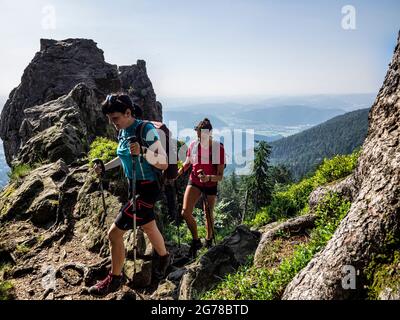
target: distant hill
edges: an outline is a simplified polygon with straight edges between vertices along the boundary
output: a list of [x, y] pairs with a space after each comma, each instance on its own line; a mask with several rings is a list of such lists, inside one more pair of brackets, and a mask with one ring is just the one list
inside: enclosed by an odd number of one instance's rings
[[237, 112], [235, 116], [239, 119], [242, 119], [252, 121], [256, 123], [262, 123], [266, 124], [287, 126], [304, 125], [309, 125], [318, 124], [338, 115], [345, 113], [345, 111], [341, 109], [319, 109], [317, 108], [299, 105], [289, 105], [291, 106], [272, 107], [270, 108], [256, 109]]
[[212, 115], [200, 112], [196, 113], [195, 112], [175, 111], [163, 111], [163, 122], [168, 125], [168, 121], [177, 121], [178, 125], [178, 129], [189, 128], [191, 129], [206, 117], [211, 121], [213, 127], [218, 128], [226, 127], [229, 125], [217, 117]]
[[306, 174], [316, 167], [324, 158], [329, 158], [336, 154], [349, 154], [356, 148], [362, 145], [366, 136], [368, 128], [368, 118], [369, 108], [350, 112], [336, 117], [314, 127], [294, 135], [276, 141], [271, 143], [272, 149], [271, 162], [275, 164], [280, 163], [287, 165], [292, 172], [294, 177], [298, 179]]
[[243, 110], [266, 108], [283, 106], [288, 105], [300, 105], [324, 109], [340, 108], [348, 112], [370, 107], [373, 103], [377, 94], [374, 92], [372, 93], [338, 94], [293, 95], [287, 95], [266, 97], [254, 96], [242, 97], [240, 96], [212, 97], [175, 98], [164, 98], [162, 101], [164, 111], [177, 110], [196, 111], [204, 109], [203, 112], [207, 113], [209, 111], [221, 113], [228, 113]]

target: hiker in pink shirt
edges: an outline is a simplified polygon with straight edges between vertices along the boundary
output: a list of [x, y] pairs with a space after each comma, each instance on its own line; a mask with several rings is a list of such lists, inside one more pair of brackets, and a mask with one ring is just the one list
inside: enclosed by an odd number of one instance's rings
[[195, 128], [198, 139], [190, 143], [186, 156], [187, 156], [182, 168], [178, 171], [178, 177], [192, 166], [192, 170], [190, 174], [189, 181], [185, 191], [182, 210], [182, 215], [186, 222], [193, 238], [190, 250], [190, 256], [195, 257], [198, 249], [202, 248], [202, 243], [198, 236], [196, 219], [193, 216], [193, 210], [197, 202], [203, 194], [206, 199], [203, 204], [205, 213], [208, 208], [209, 215], [206, 214], [206, 223], [207, 235], [205, 241], [205, 246], [209, 249], [212, 245], [212, 240], [215, 235], [213, 233], [214, 227], [213, 210], [215, 205], [217, 193], [217, 188], [218, 182], [222, 180], [225, 166], [225, 154], [223, 144], [212, 139], [212, 126], [208, 118], [204, 118]]

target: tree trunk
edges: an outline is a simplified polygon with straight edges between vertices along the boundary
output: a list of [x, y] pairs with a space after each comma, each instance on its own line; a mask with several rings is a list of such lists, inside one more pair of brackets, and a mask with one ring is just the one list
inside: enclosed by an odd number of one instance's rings
[[[400, 45], [398, 42], [393, 59], [383, 85], [369, 114], [369, 131], [355, 173], [355, 183], [360, 187], [348, 214], [343, 220], [323, 251], [317, 254], [310, 262], [293, 280], [287, 287], [282, 299], [345, 299], [362, 297], [364, 290], [363, 286], [364, 272], [373, 255], [381, 252], [387, 245], [390, 239], [398, 239], [400, 227], [400, 152], [399, 138], [400, 134]], [[341, 284], [348, 274], [346, 266], [353, 266], [357, 272], [355, 289], [349, 289]]]

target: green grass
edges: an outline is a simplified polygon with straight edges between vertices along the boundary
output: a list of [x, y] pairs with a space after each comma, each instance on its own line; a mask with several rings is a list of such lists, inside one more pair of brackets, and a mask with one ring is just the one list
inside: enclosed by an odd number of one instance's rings
[[295, 250], [292, 256], [283, 260], [277, 268], [257, 268], [249, 264], [241, 267], [237, 273], [228, 275], [225, 280], [218, 285], [215, 289], [205, 294], [201, 299], [211, 299], [222, 300], [231, 299], [270, 300], [279, 299], [288, 283], [294, 278], [297, 273], [307, 265], [315, 254], [321, 250], [332, 236], [338, 225], [350, 208], [350, 202], [342, 199], [336, 194], [330, 192], [316, 208], [317, 220], [316, 227], [313, 231], [309, 242], [296, 246]]
[[313, 176], [306, 178], [299, 182], [291, 185], [273, 194], [273, 197], [270, 205], [261, 209], [256, 215], [254, 219], [244, 222], [249, 226], [258, 228], [271, 222], [289, 218], [297, 215], [301, 215], [308, 212], [308, 200], [310, 193], [318, 187], [341, 179], [352, 173], [356, 166], [360, 151], [359, 149], [348, 155], [338, 155], [330, 159], [325, 159], [315, 172]]
[[11, 282], [9, 281], [0, 281], [0, 300], [9, 300], [13, 298], [13, 296], [12, 292], [13, 286]]
[[18, 165], [12, 168], [11, 172], [7, 173], [11, 181], [17, 181], [26, 176], [34, 169], [29, 165], [27, 164], [20, 164], [22, 165]]
[[27, 253], [32, 249], [26, 245], [22, 244], [18, 244], [15, 249], [15, 252], [22, 255]]
[[12, 267], [12, 265], [7, 263], [8, 264], [0, 264], [0, 300], [8, 300], [13, 298], [12, 289], [13, 291], [13, 286], [11, 282], [2, 280], [4, 272], [11, 269]]
[[389, 255], [382, 255], [374, 257], [374, 258], [366, 270], [368, 284], [367, 287], [367, 298], [373, 300], [379, 299], [379, 296], [382, 291], [387, 288], [392, 289], [397, 291], [400, 286], [400, 251], [396, 250], [393, 254]]

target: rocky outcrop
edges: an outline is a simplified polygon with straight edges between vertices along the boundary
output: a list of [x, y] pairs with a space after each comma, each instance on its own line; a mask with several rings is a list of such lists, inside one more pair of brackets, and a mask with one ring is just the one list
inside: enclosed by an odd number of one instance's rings
[[145, 119], [157, 121], [162, 121], [162, 104], [156, 100], [156, 96], [151, 81], [147, 75], [146, 64], [145, 60], [138, 60], [137, 64], [129, 66], [121, 66], [119, 67], [122, 89], [130, 95], [131, 99], [141, 107], [143, 111], [143, 118]]
[[[70, 141], [60, 141], [56, 143], [66, 143], [72, 146], [75, 138], [79, 140], [80, 135], [71, 133], [66, 126], [67, 122], [71, 121], [75, 124], [80, 121], [87, 127], [80, 134], [88, 133], [88, 142], [93, 134], [106, 135], [106, 120], [103, 116], [98, 114], [100, 101], [104, 100], [106, 94], [117, 92], [125, 92], [130, 94], [144, 110], [144, 119], [162, 120], [161, 105], [157, 100], [150, 80], [147, 76], [145, 62], [139, 59], [137, 65], [119, 67], [105, 62], [103, 52], [94, 41], [85, 39], [67, 39], [61, 41], [42, 39], [40, 50], [25, 70], [19, 86], [12, 91], [1, 113], [0, 136], [3, 141], [6, 159], [9, 166], [28, 140], [36, 134], [35, 130], [43, 131], [53, 126], [55, 120], [64, 121], [63, 130], [67, 130], [64, 134], [71, 135]], [[81, 82], [86, 89], [78, 91], [76, 87]], [[72, 150], [69, 154], [84, 151], [77, 146], [77, 150]], [[49, 136], [54, 133], [50, 130], [43, 133]], [[81, 112], [77, 116], [76, 111]], [[56, 150], [55, 154], [61, 154]]]
[[[365, 271], [372, 258], [378, 254], [382, 253], [400, 236], [400, 141], [400, 34], [393, 58], [383, 84], [369, 114], [369, 126], [368, 135], [363, 145], [362, 150], [354, 176], [354, 181], [357, 191], [353, 198], [353, 202], [349, 212], [340, 224], [333, 236], [324, 249], [313, 258], [307, 266], [293, 280], [287, 287], [282, 299], [346, 299], [363, 297], [363, 293], [366, 276]], [[356, 289], [349, 289], [342, 285], [342, 278], [347, 275], [344, 266], [353, 266], [359, 273], [356, 280]]]
[[33, 164], [44, 161], [52, 162], [62, 159], [65, 163], [69, 164], [82, 157], [86, 157], [90, 145], [97, 136], [104, 136], [113, 139], [115, 136], [115, 132], [112, 127], [107, 125], [107, 121], [105, 117], [102, 113], [94, 91], [81, 82], [73, 88], [71, 92], [55, 100], [46, 103], [42, 105], [38, 105], [24, 110], [25, 117], [21, 125], [19, 132], [19, 136], [21, 140], [21, 147], [13, 163], [15, 165], [22, 164]]
[[120, 90], [121, 84], [118, 74], [117, 66], [109, 64], [104, 61], [103, 51], [97, 47], [95, 41], [84, 39], [68, 39], [61, 41], [42, 39], [40, 50], [35, 56], [24, 72], [20, 85], [11, 92], [1, 114], [0, 136], [3, 141], [6, 159], [9, 166], [20, 148], [22, 138], [19, 132], [22, 123], [25, 118], [24, 113], [25, 109], [51, 101], [69, 93], [78, 83], [85, 83], [87, 87], [98, 92], [98, 99], [104, 98], [104, 94]]
[[57, 210], [59, 206], [60, 188], [63, 179], [68, 174], [69, 170], [65, 163], [61, 159], [55, 163], [45, 165], [34, 170], [29, 174], [19, 186], [15, 181], [7, 187], [0, 196], [0, 202], [1, 210], [0, 221], [3, 222], [13, 219], [25, 219], [29, 218], [34, 225], [45, 225], [56, 221]]

